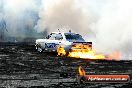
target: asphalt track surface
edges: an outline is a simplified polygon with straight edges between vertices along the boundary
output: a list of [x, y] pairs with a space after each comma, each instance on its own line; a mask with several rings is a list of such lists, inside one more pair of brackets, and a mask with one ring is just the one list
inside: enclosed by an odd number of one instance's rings
[[33, 43], [0, 43], [0, 87], [7, 88], [24, 88], [22, 87], [29, 88], [36, 88], [40, 87], [45, 88], [45, 87], [50, 88], [81, 88], [79, 87], [88, 88], [132, 88], [132, 83], [92, 83], [82, 84], [78, 84], [76, 80], [76, 76], [78, 73], [78, 67], [81, 66], [85, 69], [87, 74], [127, 74], [132, 75], [132, 61], [116, 61], [96, 60], [85, 60], [72, 58], [64, 57], [59, 57], [54, 53], [50, 53], [46, 52], [40, 53], [36, 52], [35, 48]]

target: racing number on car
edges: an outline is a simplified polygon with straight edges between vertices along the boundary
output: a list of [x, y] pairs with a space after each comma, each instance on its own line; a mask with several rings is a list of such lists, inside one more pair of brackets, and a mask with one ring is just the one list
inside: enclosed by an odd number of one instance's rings
[[54, 43], [45, 43], [45, 48], [55, 48], [56, 46], [56, 44]]

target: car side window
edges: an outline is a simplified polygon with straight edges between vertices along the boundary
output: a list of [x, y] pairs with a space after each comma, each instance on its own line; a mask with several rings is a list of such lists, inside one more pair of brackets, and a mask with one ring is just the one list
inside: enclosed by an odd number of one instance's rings
[[54, 40], [55, 40], [55, 34], [50, 34], [49, 37], [49, 39]]
[[62, 40], [63, 38], [61, 34], [56, 34], [55, 40]]
[[49, 34], [48, 36], [44, 38], [48, 39], [50, 38], [50, 35]]

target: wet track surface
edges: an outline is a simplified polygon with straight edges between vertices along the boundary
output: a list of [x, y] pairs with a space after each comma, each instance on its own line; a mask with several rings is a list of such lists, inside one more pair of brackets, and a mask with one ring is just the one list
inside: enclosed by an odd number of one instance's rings
[[[91, 60], [84, 60], [72, 58], [60, 57], [56, 57], [58, 56], [54, 53], [39, 53], [35, 51], [35, 49], [34, 44], [26, 44], [22, 43], [24, 44], [1, 44], [0, 47], [0, 86], [3, 87], [9, 87], [13, 88], [20, 87], [29, 87], [38, 88], [34, 86], [48, 87], [52, 88], [56, 87], [57, 88], [65, 88], [69, 87], [69, 88], [73, 87], [78, 88], [82, 87], [87, 88], [132, 88], [131, 83], [116, 83], [112, 84], [108, 83], [96, 83], [98, 84], [93, 83], [89, 83], [84, 85], [78, 84], [76, 82], [76, 76], [78, 73], [78, 68], [80, 65], [85, 68], [87, 74], [130, 74], [131, 77], [132, 71], [132, 61], [119, 61]], [[68, 74], [67, 78], [66, 76], [65, 78], [65, 74]]]

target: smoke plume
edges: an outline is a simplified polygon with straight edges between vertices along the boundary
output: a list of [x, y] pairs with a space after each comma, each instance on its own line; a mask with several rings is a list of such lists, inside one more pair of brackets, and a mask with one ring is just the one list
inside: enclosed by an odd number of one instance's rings
[[0, 8], [1, 11], [0, 12], [2, 14], [1, 18], [2, 16], [2, 18], [6, 23], [6, 27], [8, 31], [6, 34], [6, 35], [16, 37], [30, 37], [34, 35], [35, 34], [31, 34], [36, 32], [33, 29], [36, 24], [36, 23], [38, 19], [38, 11], [39, 5], [38, 1], [40, 0], [35, 1], [37, 0], [0, 0], [1, 5]]
[[[100, 51], [104, 53], [110, 53], [116, 51], [117, 51], [121, 52], [123, 56], [127, 56], [127, 58], [124, 57], [123, 59], [128, 59], [128, 55], [129, 57], [132, 53], [132, 33], [132, 4], [131, 6], [132, 1], [130, 0], [112, 0], [111, 3], [110, 3], [105, 6], [104, 7], [99, 19], [95, 25], [94, 26], [96, 27], [94, 31], [96, 32], [96, 39], [95, 46], [96, 50]], [[130, 58], [131, 60], [131, 57]]]
[[[45, 0], [43, 4], [44, 8], [43, 6], [41, 10], [40, 11], [40, 15], [39, 13], [40, 19], [38, 22], [38, 25], [36, 27], [37, 31], [41, 32], [42, 31], [46, 29], [47, 28], [48, 28], [48, 32], [57, 31], [58, 28], [60, 28], [60, 31], [66, 31], [68, 32], [70, 28], [73, 31], [80, 33], [84, 33], [86, 34], [87, 32], [91, 32], [89, 26], [92, 21], [95, 21], [92, 18], [92, 16], [89, 11], [88, 9], [88, 11], [84, 11], [84, 9], [76, 5], [76, 4], [75, 0], [47, 0], [47, 1]], [[50, 3], [48, 6], [48, 2]]]

